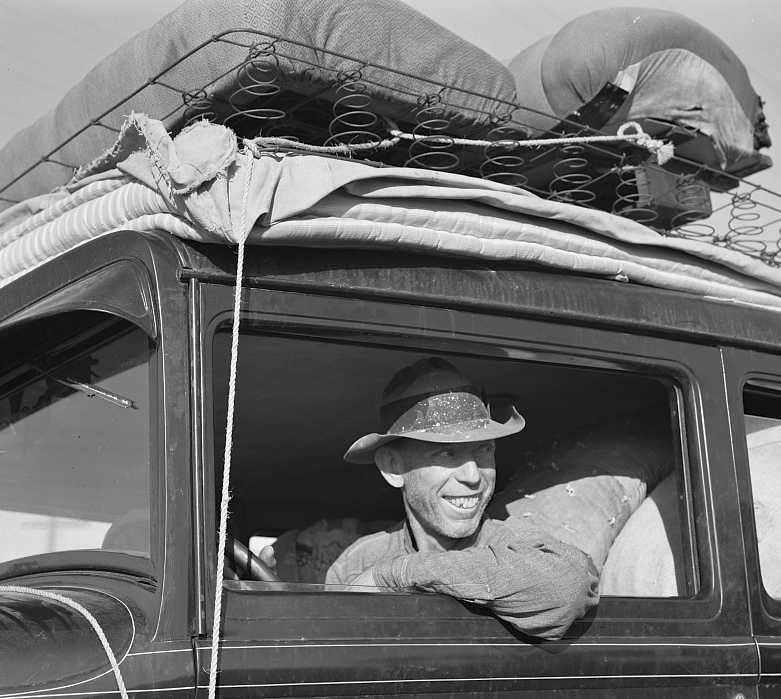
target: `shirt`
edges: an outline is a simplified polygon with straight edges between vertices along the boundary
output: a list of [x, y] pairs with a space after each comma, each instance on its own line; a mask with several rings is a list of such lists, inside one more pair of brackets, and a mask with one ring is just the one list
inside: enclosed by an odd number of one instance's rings
[[580, 550], [556, 539], [519, 519], [511, 517], [504, 521], [485, 519], [477, 533], [453, 549], [439, 552], [416, 552], [406, 523], [401, 523], [388, 530], [362, 537], [345, 550], [328, 570], [326, 583], [349, 584], [368, 568], [372, 568], [376, 586], [397, 590], [437, 592], [486, 607], [495, 615], [525, 634], [548, 639], [560, 639], [573, 621], [598, 603], [598, 574], [590, 558]]

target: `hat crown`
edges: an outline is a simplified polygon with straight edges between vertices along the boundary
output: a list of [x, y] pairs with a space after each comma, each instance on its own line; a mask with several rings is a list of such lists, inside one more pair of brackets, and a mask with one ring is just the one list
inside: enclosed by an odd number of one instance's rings
[[489, 418], [488, 410], [480, 396], [480, 392], [450, 363], [437, 357], [421, 360], [401, 370], [393, 377], [384, 391], [380, 411], [380, 420], [383, 431], [411, 431], [414, 424], [417, 429], [470, 420], [484, 420]]
[[438, 358], [429, 358], [420, 360], [409, 366], [402, 369], [395, 374], [384, 390], [382, 400], [383, 405], [412, 396], [429, 395], [453, 391], [464, 386], [469, 386], [469, 381], [451, 364], [445, 360]]

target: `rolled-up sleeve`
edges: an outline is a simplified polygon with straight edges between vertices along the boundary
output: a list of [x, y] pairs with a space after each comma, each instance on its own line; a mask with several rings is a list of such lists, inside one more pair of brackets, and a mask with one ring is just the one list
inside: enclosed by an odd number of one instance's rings
[[373, 569], [375, 581], [379, 586], [405, 590], [413, 589], [441, 593], [486, 607], [495, 615], [526, 634], [552, 640], [561, 638], [576, 618], [582, 616], [598, 602], [598, 574], [589, 557], [578, 549], [555, 539], [538, 530], [504, 522], [490, 521], [478, 544], [463, 550], [411, 553], [378, 563]]

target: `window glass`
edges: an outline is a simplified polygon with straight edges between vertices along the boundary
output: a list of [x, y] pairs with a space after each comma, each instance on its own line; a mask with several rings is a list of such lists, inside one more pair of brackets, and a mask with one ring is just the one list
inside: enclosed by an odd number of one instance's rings
[[150, 340], [139, 328], [96, 314], [85, 324], [83, 314], [74, 316], [69, 322], [49, 324], [60, 328], [53, 338], [47, 330], [48, 320], [27, 324], [6, 334], [6, 339], [13, 339], [14, 349], [0, 376], [0, 532], [0, 562], [62, 551], [96, 549], [119, 551], [146, 556], [149, 552], [149, 460], [150, 456], [149, 379]]
[[[527, 421], [522, 432], [496, 440], [496, 491], [487, 511], [488, 517], [543, 526], [555, 537], [586, 551], [602, 572], [602, 594], [644, 597], [692, 597], [699, 587], [695, 556], [691, 544], [678, 410], [678, 391], [670, 380], [628, 372], [546, 363], [526, 351], [520, 359], [511, 350], [489, 357], [438, 354], [454, 365], [491, 405], [496, 421], [505, 420], [513, 404]], [[387, 484], [374, 465], [346, 463], [342, 455], [357, 438], [379, 430], [378, 404], [385, 386], [398, 369], [433, 354], [415, 349], [247, 332], [241, 333], [231, 476], [230, 534], [258, 552], [272, 545], [280, 577], [286, 582], [323, 588], [328, 570], [343, 551], [361, 537], [391, 528], [406, 517], [399, 491]], [[222, 463], [225, 428], [230, 337], [225, 331], [216, 333], [213, 346], [214, 460]]]
[[760, 566], [763, 586], [767, 594], [777, 600], [781, 599], [781, 505], [781, 417], [781, 385], [775, 386], [758, 382], [747, 385], [744, 391], [744, 404], [746, 435]]

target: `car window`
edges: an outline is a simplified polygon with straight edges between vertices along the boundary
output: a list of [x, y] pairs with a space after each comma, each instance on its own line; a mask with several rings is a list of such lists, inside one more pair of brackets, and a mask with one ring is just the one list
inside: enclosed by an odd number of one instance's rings
[[[603, 596], [687, 598], [695, 595], [700, 583], [693, 549], [686, 480], [686, 455], [681, 453], [681, 392], [670, 377], [553, 362], [542, 354], [508, 352], [490, 356], [441, 354], [471, 380], [494, 406], [514, 405], [527, 421], [522, 433], [496, 441], [496, 493], [487, 513], [493, 518], [518, 520], [548, 528], [553, 536], [587, 551], [602, 572]], [[249, 331], [241, 335], [231, 478], [230, 533], [256, 551], [272, 545], [281, 579], [302, 589], [308, 586], [323, 590], [328, 569], [346, 548], [362, 537], [391, 529], [405, 517], [398, 492], [386, 484], [374, 466], [346, 463], [342, 456], [355, 439], [378, 429], [378, 400], [392, 373], [432, 352], [398, 343], [363, 344]], [[216, 332], [212, 348], [213, 428], [214, 454], [218, 480], [224, 442], [230, 338], [227, 332]]]
[[100, 549], [149, 556], [149, 470], [150, 449], [149, 380], [150, 342], [144, 332], [128, 323], [99, 314], [79, 313], [25, 324], [5, 332], [6, 358], [0, 370], [0, 531], [0, 563], [57, 552]]
[[743, 394], [745, 418], [746, 437], [760, 568], [763, 587], [767, 595], [776, 600], [781, 600], [781, 497], [781, 386], [758, 381], [747, 383]]

